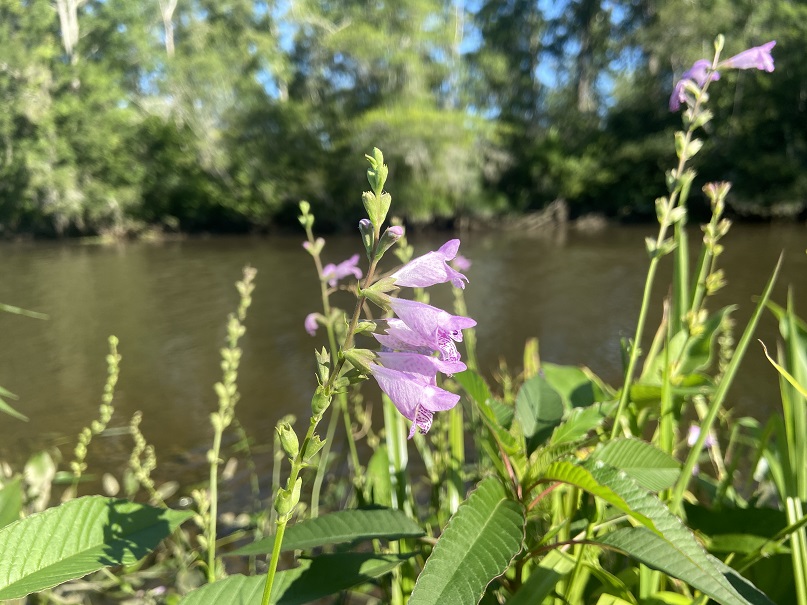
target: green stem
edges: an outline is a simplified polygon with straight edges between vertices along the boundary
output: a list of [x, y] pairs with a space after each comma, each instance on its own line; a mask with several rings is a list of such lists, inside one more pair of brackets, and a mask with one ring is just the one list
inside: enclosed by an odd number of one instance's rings
[[769, 298], [780, 269], [782, 261], [781, 255], [770, 279], [742, 336], [735, 352], [726, 369], [725, 373], [716, 390], [706, 414], [701, 423], [699, 434], [695, 444], [691, 448], [688, 454], [678, 480], [673, 488], [670, 505], [671, 511], [679, 513], [684, 494], [699, 456], [703, 449], [707, 437], [723, 403], [746, 350]]
[[319, 501], [322, 483], [327, 469], [327, 465], [338, 419], [338, 414], [335, 408], [331, 410], [331, 414], [326, 432], [326, 439], [320, 454], [320, 459], [317, 470], [312, 489], [311, 500], [311, 517], [314, 518], [318, 516]]
[[207, 552], [208, 556], [207, 561], [207, 579], [210, 584], [216, 580], [216, 546], [217, 524], [217, 492], [218, 480], [219, 456], [224, 426], [217, 426], [214, 432], [214, 438], [209, 462], [210, 466], [209, 480], [210, 484], [210, 498], [209, 519], [206, 529]]
[[286, 526], [286, 522], [278, 523], [278, 528], [275, 537], [272, 553], [261, 603], [264, 605], [268, 605], [270, 600], [271, 592], [275, 576], [281, 550], [282, 541]]
[[[652, 291], [660, 256], [659, 248], [665, 240], [667, 231], [670, 225], [670, 212], [675, 208], [679, 198], [678, 189], [674, 189], [669, 197], [668, 209], [661, 218], [659, 231], [656, 241], [656, 249], [651, 259], [645, 283], [640, 312], [625, 374], [624, 385], [621, 392], [611, 434], [612, 439], [616, 437], [621, 427], [621, 420], [627, 406], [638, 359]], [[688, 156], [687, 151], [695, 130], [695, 123], [690, 123], [684, 137], [682, 149], [677, 167], [673, 173], [673, 177], [677, 181], [682, 177]], [[697, 98], [691, 115], [697, 115], [711, 79], [708, 78]]]

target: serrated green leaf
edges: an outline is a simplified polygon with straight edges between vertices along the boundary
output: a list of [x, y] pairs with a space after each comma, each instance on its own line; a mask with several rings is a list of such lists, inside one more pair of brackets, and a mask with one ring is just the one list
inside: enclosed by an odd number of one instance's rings
[[[637, 490], [644, 494], [633, 481], [624, 474], [619, 475], [617, 469], [611, 469], [612, 473], [604, 474], [599, 467], [587, 468], [569, 461], [560, 461], [552, 464], [544, 473], [544, 480], [555, 481], [571, 484], [600, 498], [625, 513], [631, 516], [652, 531], [659, 533], [654, 522], [642, 512], [635, 509], [623, 495], [636, 496]], [[618, 493], [614, 488], [615, 484], [619, 486], [622, 493]], [[607, 479], [608, 483], [602, 482], [603, 478]]]
[[0, 490], [0, 528], [4, 527], [20, 518], [20, 514], [22, 510], [23, 494], [20, 476], [15, 478], [7, 482]]
[[[682, 580], [723, 605], [748, 605], [752, 602], [745, 599], [718, 569], [711, 558], [694, 542], [694, 536], [690, 545], [670, 541], [644, 528], [634, 527], [619, 529], [598, 539], [599, 543], [623, 552], [650, 567]], [[695, 549], [691, 548], [692, 544], [696, 545]], [[765, 601], [754, 601], [760, 604]]]
[[68, 502], [15, 522], [0, 530], [0, 552], [4, 553], [0, 561], [0, 600], [18, 598], [82, 576], [107, 566], [133, 564], [152, 550], [181, 523], [192, 516], [192, 512], [157, 508], [124, 500], [93, 496], [88, 496]]
[[536, 448], [548, 440], [554, 430], [561, 422], [565, 411], [562, 398], [559, 393], [552, 388], [543, 376], [538, 375], [531, 378], [524, 383], [516, 396], [515, 413], [521, 425], [526, 441], [528, 455], [533, 452]]
[[487, 586], [494, 578], [504, 573], [521, 549], [525, 520], [523, 506], [509, 497], [503, 485], [496, 478], [488, 478], [483, 480], [452, 517], [418, 578], [408, 605], [468, 605], [478, 603], [484, 593]]
[[549, 552], [531, 572], [529, 578], [523, 583], [518, 591], [507, 601], [507, 605], [532, 605], [538, 603], [542, 603], [545, 598], [551, 594], [557, 582], [570, 573], [575, 568], [575, 559], [556, 549]]
[[[273, 605], [302, 605], [341, 592], [359, 584], [365, 583], [392, 571], [410, 555], [377, 555], [373, 553], [338, 553], [318, 556], [314, 559], [300, 560], [297, 568], [277, 572], [269, 601]], [[260, 602], [264, 589], [265, 579], [263, 575], [248, 577], [241, 575], [235, 575], [214, 583], [206, 585], [188, 594], [180, 601], [180, 605], [253, 605]]]
[[[282, 550], [306, 550], [325, 545], [354, 542], [375, 539], [397, 540], [403, 538], [416, 538], [425, 534], [422, 528], [408, 517], [403, 511], [387, 509], [371, 509], [367, 510], [350, 510], [338, 511], [302, 521], [287, 528], [283, 539]], [[274, 536], [269, 536], [227, 554], [237, 555], [271, 554], [274, 542]]]
[[645, 489], [656, 492], [672, 487], [679, 476], [680, 470], [680, 465], [673, 457], [649, 443], [633, 438], [611, 440], [593, 452], [588, 459], [592, 461], [600, 461], [608, 465], [623, 471]]

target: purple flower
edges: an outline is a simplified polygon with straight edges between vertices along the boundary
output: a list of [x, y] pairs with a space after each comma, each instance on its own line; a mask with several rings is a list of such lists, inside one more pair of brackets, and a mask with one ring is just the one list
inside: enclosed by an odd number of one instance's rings
[[410, 352], [390, 352], [382, 351], [377, 353], [378, 359], [384, 367], [406, 373], [411, 374], [435, 376], [438, 371], [449, 376], [455, 373], [465, 371], [467, 367], [462, 361], [445, 361], [431, 356]]
[[323, 267], [323, 278], [326, 279], [330, 287], [335, 287], [340, 280], [350, 275], [354, 275], [359, 280], [362, 276], [362, 271], [358, 268], [359, 254], [355, 254], [348, 259], [336, 265], [330, 263]]
[[[698, 439], [700, 435], [700, 428], [695, 425], [691, 425], [688, 430], [687, 439], [687, 444], [690, 448], [694, 446]], [[716, 444], [716, 441], [714, 437], [710, 432], [707, 436], [704, 442], [704, 448], [710, 448]]]
[[[415, 371], [401, 371], [373, 364], [371, 368], [371, 372], [382, 390], [389, 397], [401, 414], [412, 422], [408, 438], [412, 438], [417, 430], [424, 434], [431, 428], [433, 413], [439, 411], [446, 411], [454, 407], [461, 397], [436, 386], [436, 373], [431, 371], [426, 375]], [[411, 368], [421, 369], [415, 363]]]
[[703, 58], [694, 63], [692, 67], [684, 73], [676, 83], [670, 99], [669, 105], [670, 111], [678, 111], [682, 103], [686, 103], [687, 99], [686, 94], [686, 82], [693, 82], [697, 87], [702, 88], [707, 80], [714, 81], [719, 80], [720, 76], [718, 72], [714, 71], [710, 71], [711, 67], [711, 63]]
[[447, 242], [436, 251], [429, 252], [419, 257], [414, 259], [392, 274], [397, 286], [416, 287], [425, 287], [450, 281], [455, 287], [464, 288], [468, 278], [448, 265], [447, 263], [456, 257], [460, 244], [460, 240], [454, 239]]
[[304, 326], [307, 333], [314, 337], [318, 328], [318, 318], [321, 316], [317, 313], [311, 313], [306, 316], [304, 322]]
[[471, 261], [462, 255], [457, 254], [451, 263], [452, 266], [459, 271], [467, 271], [471, 266]]
[[757, 69], [769, 72], [774, 72], [774, 62], [771, 54], [771, 50], [775, 45], [777, 41], [770, 41], [760, 46], [754, 47], [744, 51], [728, 59], [720, 64], [720, 67], [724, 67], [738, 69]]
[[[433, 306], [405, 299], [393, 298], [390, 304], [394, 312], [400, 319], [400, 323], [394, 320], [389, 320], [387, 326], [387, 336], [392, 337], [386, 343], [383, 335], [376, 335], [376, 339], [383, 345], [390, 347], [412, 352], [427, 350], [439, 352], [442, 360], [452, 362], [459, 361], [460, 355], [453, 341], [461, 342], [463, 338], [461, 330], [475, 326], [477, 322], [469, 317], [455, 316]], [[390, 346], [390, 342], [399, 346]]]

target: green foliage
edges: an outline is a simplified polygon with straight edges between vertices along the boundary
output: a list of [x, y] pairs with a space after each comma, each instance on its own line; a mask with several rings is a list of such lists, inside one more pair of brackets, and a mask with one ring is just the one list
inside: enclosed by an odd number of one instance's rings
[[563, 417], [564, 411], [563, 401], [561, 397], [549, 384], [545, 377], [538, 375], [526, 381], [519, 391], [516, 399], [515, 412], [523, 430], [527, 443], [527, 454], [531, 453], [540, 445], [549, 439], [553, 431], [560, 423]]
[[191, 512], [160, 509], [127, 501], [88, 495], [15, 522], [0, 529], [0, 552], [14, 554], [0, 559], [0, 599], [18, 598], [84, 575], [108, 566], [131, 565], [146, 555], [183, 522], [192, 516]]
[[[278, 573], [268, 602], [274, 605], [302, 605], [348, 589], [356, 585], [371, 581], [390, 572], [401, 564], [406, 557], [389, 555], [383, 556], [370, 553], [342, 553], [331, 555], [322, 555], [313, 559], [300, 561], [298, 567]], [[263, 591], [265, 580], [264, 576], [252, 576], [234, 575], [225, 579], [209, 584], [190, 593], [180, 601], [181, 605], [217, 605], [221, 603], [252, 605], [258, 601]]]
[[409, 601], [410, 605], [436, 604], [455, 605], [477, 603], [481, 598], [487, 585], [496, 577], [502, 574], [521, 549], [524, 535], [524, 516], [520, 504], [512, 500], [500, 482], [494, 478], [487, 478], [481, 482], [452, 518], [439, 540], [419, 577]]
[[[283, 537], [282, 550], [309, 550], [316, 547], [332, 544], [351, 543], [375, 539], [397, 540], [403, 538], [416, 538], [423, 535], [424, 531], [401, 511], [382, 509], [343, 510], [302, 521], [288, 528]], [[236, 555], [270, 554], [275, 536], [270, 536], [228, 554]]]

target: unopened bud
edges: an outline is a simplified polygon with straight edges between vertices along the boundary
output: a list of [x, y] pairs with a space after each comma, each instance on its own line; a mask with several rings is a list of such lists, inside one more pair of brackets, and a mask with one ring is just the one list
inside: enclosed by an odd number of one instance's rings
[[274, 509], [279, 517], [284, 517], [292, 510], [292, 500], [291, 493], [286, 488], [280, 488], [275, 496], [274, 505]]
[[388, 310], [390, 305], [390, 297], [387, 293], [396, 289], [395, 283], [395, 279], [391, 277], [387, 277], [376, 282], [367, 288], [360, 290], [359, 294], [365, 297], [372, 302], [383, 309]]
[[306, 461], [310, 460], [313, 456], [321, 450], [325, 443], [325, 441], [321, 440], [318, 434], [314, 434], [307, 444], [305, 450], [304, 454], [304, 458]]
[[312, 400], [312, 412], [314, 416], [321, 416], [331, 403], [331, 396], [326, 395], [322, 387], [318, 387]]
[[372, 364], [376, 358], [375, 354], [372, 350], [351, 348], [341, 352], [345, 359], [355, 367], [361, 370], [366, 374], [370, 372], [370, 364]]
[[387, 250], [403, 237], [404, 233], [403, 227], [399, 226], [391, 226], [385, 230], [380, 239], [378, 248], [376, 252], [376, 260], [379, 260]]
[[288, 422], [277, 424], [276, 429], [282, 447], [287, 456], [291, 459], [295, 459], [299, 452], [299, 441], [297, 436], [291, 425]]
[[374, 237], [375, 235], [372, 223], [369, 219], [361, 219], [359, 223], [359, 228], [368, 259], [370, 259], [374, 242]]

